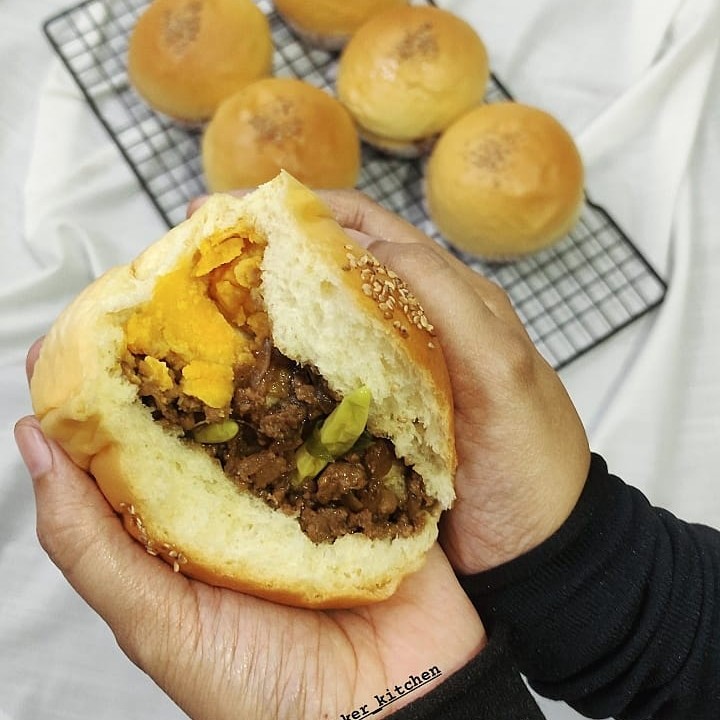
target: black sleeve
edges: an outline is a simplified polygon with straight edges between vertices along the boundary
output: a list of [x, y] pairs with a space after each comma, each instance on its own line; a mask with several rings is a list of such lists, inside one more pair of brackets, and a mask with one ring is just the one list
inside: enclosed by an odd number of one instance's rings
[[474, 659], [431, 691], [393, 714], [389, 720], [543, 720], [543, 715], [512, 662], [500, 632]]
[[587, 484], [576, 508], [558, 532], [535, 550], [496, 569], [460, 579], [491, 635], [495, 632], [507, 633], [509, 647], [520, 670], [540, 694], [565, 701], [587, 716], [634, 720], [718, 720], [720, 710], [720, 533], [710, 528], [683, 522], [668, 512], [651, 506], [642, 493], [609, 474], [604, 460], [594, 454]]

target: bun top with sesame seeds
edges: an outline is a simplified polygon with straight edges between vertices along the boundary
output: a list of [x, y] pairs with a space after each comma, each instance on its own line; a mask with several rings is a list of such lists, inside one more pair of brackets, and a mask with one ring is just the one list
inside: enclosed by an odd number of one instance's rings
[[[113, 269], [86, 289], [61, 315], [45, 340], [31, 385], [34, 408], [46, 433], [59, 441], [74, 460], [89, 471], [130, 532], [147, 550], [189, 576], [285, 603], [308, 607], [344, 607], [382, 600], [392, 594], [403, 577], [419, 568], [436, 537], [440, 512], [452, 505], [455, 456], [450, 382], [434, 329], [406, 283], [346, 235], [317, 196], [284, 172], [243, 199], [218, 194], [129, 265]], [[336, 408], [320, 421], [308, 419], [301, 446], [290, 453], [271, 455], [287, 438], [275, 432], [278, 419], [294, 414], [310, 392]], [[237, 383], [260, 372], [273, 390], [260, 398], [265, 436], [253, 435], [253, 443], [263, 445], [227, 462], [227, 455], [250, 425], [237, 409], [264, 385]], [[340, 434], [350, 432], [349, 442], [323, 434], [344, 411]], [[257, 464], [254, 484], [240, 471], [250, 461]], [[268, 480], [267, 457], [278, 467], [281, 479]], [[385, 461], [369, 460], [368, 442]], [[301, 454], [313, 469], [300, 473]], [[288, 396], [289, 381], [302, 385]], [[297, 468], [287, 466], [287, 458], [297, 458]]]

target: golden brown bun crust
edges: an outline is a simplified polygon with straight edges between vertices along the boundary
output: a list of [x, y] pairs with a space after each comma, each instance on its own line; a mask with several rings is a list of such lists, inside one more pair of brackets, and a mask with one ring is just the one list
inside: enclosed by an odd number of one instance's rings
[[448, 129], [435, 146], [426, 167], [425, 188], [428, 210], [441, 233], [458, 248], [485, 258], [502, 260], [538, 251], [563, 237], [576, 222], [583, 202], [584, 171], [580, 154], [571, 136], [557, 120], [540, 109], [512, 102], [487, 104], [469, 113]]
[[289, 25], [309, 43], [331, 50], [340, 49], [358, 28], [373, 16], [385, 10], [408, 4], [408, 0], [353, 0], [349, 2], [338, 2], [334, 0], [275, 0], [275, 7]]
[[367, 135], [398, 143], [409, 143], [433, 137], [461, 115], [482, 102], [489, 77], [488, 57], [484, 44], [472, 27], [456, 15], [442, 9], [426, 6], [403, 6], [375, 16], [358, 30], [344, 49], [339, 63], [337, 85], [338, 96]]
[[[363, 383], [373, 392], [369, 430], [390, 437], [398, 450], [426, 480], [426, 488], [443, 509], [452, 504], [455, 457], [450, 383], [440, 349], [415, 312], [396, 311], [391, 318], [365, 290], [368, 268], [377, 271], [369, 256], [336, 225], [326, 206], [304, 187], [285, 174], [242, 199], [217, 195], [128, 266], [114, 268], [88, 287], [62, 314], [46, 337], [31, 384], [32, 404], [45, 432], [59, 442], [77, 463], [90, 471], [129, 531], [151, 552], [193, 578], [289, 604], [308, 607], [345, 607], [383, 600], [393, 593], [404, 576], [420, 568], [437, 535], [437, 514], [428, 516], [424, 529], [408, 539], [371, 540], [362, 535], [346, 535], [331, 543], [314, 544], [303, 534], [296, 519], [270, 509], [262, 500], [241, 491], [203, 450], [187, 444], [155, 421], [119, 368], [119, 358], [126, 348], [125, 322], [134, 309], [150, 300], [158, 277], [185, 266], [205, 237], [247, 235], [267, 240], [262, 269], [262, 287], [276, 347], [300, 362], [312, 362], [341, 395]], [[317, 327], [334, 328], [334, 332], [317, 333]], [[366, 352], [348, 352], [349, 347], [364, 347]]]
[[203, 169], [209, 188], [215, 192], [260, 185], [276, 176], [280, 170], [286, 170], [308, 186], [316, 188], [336, 188], [353, 187], [357, 182], [361, 162], [359, 137], [351, 117], [340, 103], [327, 93], [301, 80], [286, 78], [268, 78], [252, 83], [223, 102], [206, 129], [202, 144]]
[[128, 55], [128, 70], [130, 82], [149, 105], [158, 111], [183, 122], [201, 122], [210, 118], [221, 101], [243, 86], [271, 72], [273, 46], [268, 20], [252, 0], [154, 0], [138, 20], [130, 35]]

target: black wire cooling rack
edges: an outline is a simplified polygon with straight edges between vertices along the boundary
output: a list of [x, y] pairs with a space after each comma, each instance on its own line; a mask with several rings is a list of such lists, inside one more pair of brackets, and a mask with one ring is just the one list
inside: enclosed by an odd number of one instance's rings
[[[667, 290], [664, 281], [604, 209], [586, 199], [579, 222], [567, 237], [551, 248], [521, 260], [500, 264], [489, 264], [456, 252], [467, 265], [498, 282], [508, 293], [538, 349], [557, 370], [661, 304]], [[200, 158], [200, 131], [183, 128], [152, 111], [129, 87], [126, 70], [126, 50], [129, 33], [149, 0], [86, 0], [45, 21], [44, 32], [149, 197], [169, 227], [184, 219], [188, 201], [205, 191]], [[409, 220], [443, 245], [448, 246], [426, 214], [423, 201], [421, 162], [389, 158], [366, 147], [363, 151], [363, 167], [358, 187], [377, 201]], [[338, 56], [305, 46], [274, 12], [270, 0], [258, 0], [258, 5], [269, 16], [276, 49], [273, 72], [280, 76], [297, 76], [332, 93]], [[487, 100], [510, 99], [510, 94], [493, 75]]]

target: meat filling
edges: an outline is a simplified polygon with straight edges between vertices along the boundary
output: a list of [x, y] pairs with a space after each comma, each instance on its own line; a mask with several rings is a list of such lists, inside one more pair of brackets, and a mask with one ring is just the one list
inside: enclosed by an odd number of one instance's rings
[[304, 533], [315, 543], [330, 542], [349, 533], [362, 533], [373, 539], [407, 537], [422, 529], [426, 512], [433, 509], [436, 501], [429, 497], [419, 475], [396, 458], [394, 447], [389, 440], [363, 434], [348, 453], [327, 465], [316, 477], [299, 482], [295, 466], [295, 453], [319, 423], [333, 411], [338, 402], [323, 379], [310, 368], [297, 365], [267, 343], [255, 355], [254, 364], [235, 371], [235, 390], [229, 411], [215, 409], [180, 390], [182, 366], [179, 358], [165, 358], [172, 380], [172, 387], [164, 389], [142, 370], [144, 356], [129, 355], [123, 363], [124, 374], [135, 384], [144, 403], [151, 408], [155, 419], [183, 431], [191, 441], [199, 428], [231, 420], [238, 425], [231, 438], [203, 444], [206, 451], [219, 461], [224, 471], [239, 487], [256, 495], [274, 509], [296, 517]]

